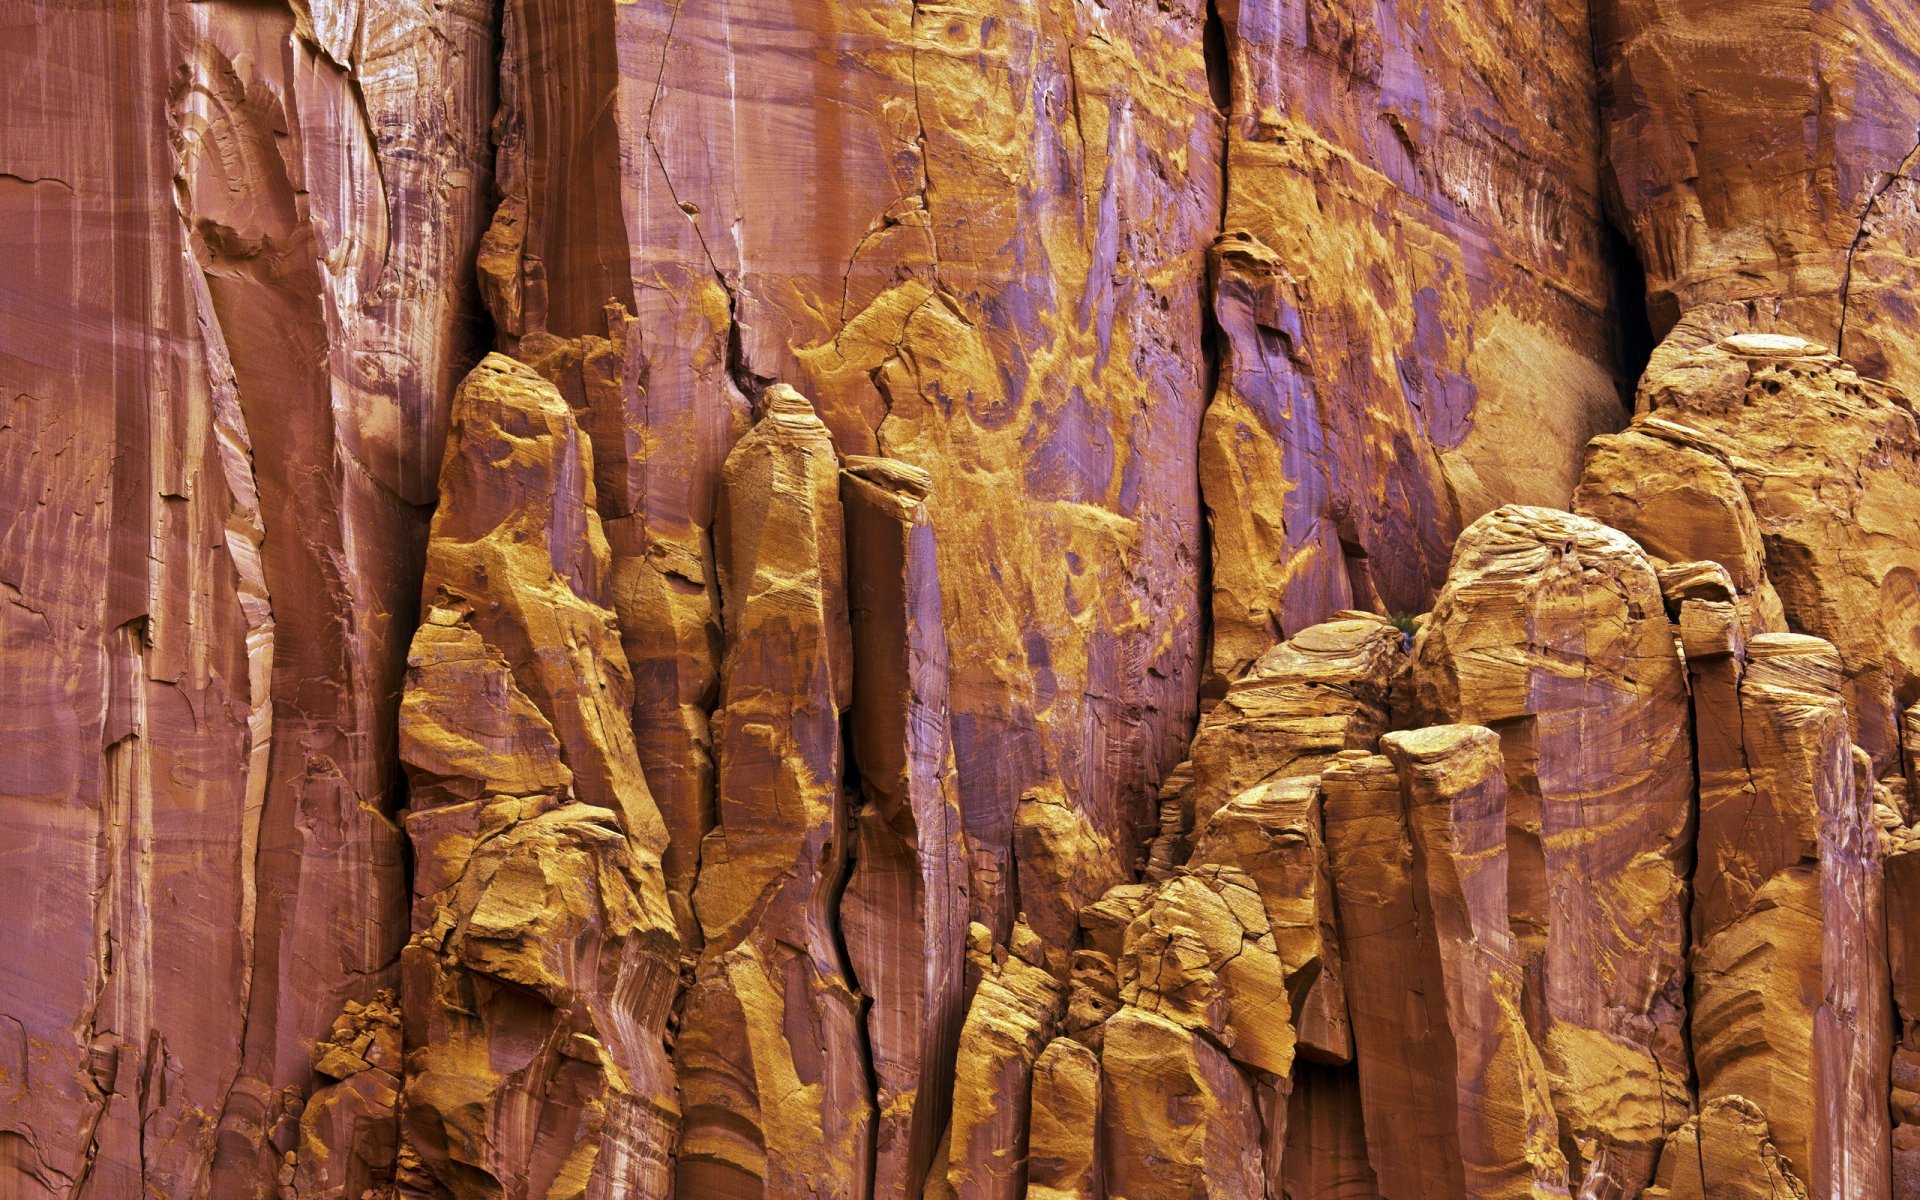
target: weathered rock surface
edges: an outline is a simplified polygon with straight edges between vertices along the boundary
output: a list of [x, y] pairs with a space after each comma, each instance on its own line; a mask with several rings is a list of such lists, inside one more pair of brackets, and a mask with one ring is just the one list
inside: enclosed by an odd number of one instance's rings
[[1100, 1070], [1097, 1052], [1069, 1038], [1055, 1038], [1036, 1061], [1031, 1092], [1027, 1200], [1092, 1200], [1102, 1193], [1098, 1147], [1100, 1112]]
[[1686, 679], [1655, 572], [1641, 549], [1622, 534], [1583, 517], [1512, 505], [1484, 516], [1461, 534], [1449, 579], [1415, 645], [1414, 684], [1416, 704], [1425, 719], [1476, 723], [1498, 731], [1506, 781], [1506, 873], [1512, 928], [1529, 971], [1530, 1022], [1553, 1077], [1555, 1104], [1566, 1137], [1579, 1153], [1573, 1167], [1581, 1194], [1630, 1194], [1650, 1182], [1660, 1144], [1688, 1112], [1685, 1010], [1687, 878], [1694, 811], [1692, 757], [1686, 718]]
[[854, 458], [842, 476], [853, 644], [852, 748], [864, 796], [856, 819], [853, 872], [841, 901], [840, 925], [853, 975], [868, 1000], [867, 1040], [876, 1086], [874, 1195], [917, 1197], [946, 1121], [963, 1006], [968, 857], [958, 804], [946, 703], [950, 674], [932, 529], [923, 508], [929, 482], [924, 473], [889, 460]]
[[1035, 1069], [1056, 1028], [1066, 988], [1045, 967], [1045, 950], [1037, 936], [1025, 924], [1017, 924], [1006, 951], [998, 951], [975, 990], [961, 1033], [945, 1162], [943, 1195], [959, 1200], [992, 1200], [1023, 1195], [1028, 1183], [1029, 1118]]
[[836, 921], [849, 855], [841, 715], [851, 702], [854, 670], [847, 602], [845, 540], [839, 464], [827, 431], [804, 396], [776, 386], [760, 421], [735, 447], [725, 465], [716, 531], [727, 646], [713, 731], [717, 765], [716, 825], [703, 841], [695, 906], [706, 942], [686, 1002], [677, 1050], [687, 1120], [678, 1158], [678, 1190], [691, 1194], [863, 1196], [874, 1118], [860, 1008]]
[[1006, 1198], [1920, 1197], [1920, 437], [1913, 412], [1919, 21], [1895, 0], [1170, 0], [684, 6], [676, 0], [175, 0], [101, 7], [9, 0], [0, 29], [0, 876], [17, 897], [0, 960], [0, 1197], [274, 1200]]
[[[1697, 346], [1682, 338], [1657, 354], [1640, 391], [1643, 412], [1619, 439], [1604, 439], [1579, 491], [1576, 506], [1644, 541], [1651, 552], [1674, 561], [1709, 559], [1727, 566], [1742, 597], [1759, 592], [1762, 611], [1771, 611], [1774, 591], [1790, 627], [1830, 640], [1844, 660], [1854, 740], [1873, 754], [1878, 774], [1899, 770], [1899, 715], [1920, 693], [1920, 530], [1911, 516], [1920, 506], [1920, 431], [1906, 395], [1862, 377], [1818, 345], [1787, 335], [1741, 335]], [[1657, 471], [1676, 482], [1697, 481], [1690, 499], [1670, 498], [1662, 488], [1642, 502], [1638, 483]], [[1618, 449], [1630, 440], [1647, 444], [1641, 453], [1622, 458]]]
[[1585, 4], [1428, 5], [1349, 0], [1235, 0], [1217, 5], [1227, 69], [1226, 211], [1212, 251], [1213, 309], [1223, 342], [1218, 386], [1204, 424], [1198, 463], [1212, 531], [1213, 641], [1210, 684], [1217, 692], [1275, 643], [1343, 608], [1421, 612], [1444, 577], [1455, 533], [1503, 501], [1559, 505], [1577, 477], [1586, 440], [1622, 423], [1600, 189], [1596, 85]]
[[1130, 1005], [1108, 1022], [1102, 1061], [1102, 1150], [1109, 1195], [1117, 1200], [1152, 1200], [1197, 1197], [1213, 1200], [1262, 1194], [1265, 1188], [1260, 1129], [1249, 1084], [1216, 1044], [1177, 1021]]
[[1890, 1027], [1879, 853], [1872, 827], [1871, 795], [1861, 796], [1849, 745], [1839, 659], [1830, 645], [1802, 634], [1768, 634], [1751, 641], [1738, 691], [1740, 746], [1748, 781], [1744, 794], [1701, 809], [1700, 855], [1729, 885], [1697, 920], [1690, 1026], [1702, 1105], [1726, 1096], [1743, 1100], [1746, 1124], [1761, 1120], [1783, 1163], [1745, 1155], [1746, 1186], [1757, 1187], [1775, 1172], [1791, 1175], [1817, 1195], [1889, 1196], [1888, 1114], [1876, 1097], [1886, 1093]]
[[[413, 641], [400, 717], [400, 750], [412, 787], [406, 826], [415, 853], [413, 933], [401, 957], [407, 1058], [403, 1126], [418, 1176], [405, 1185], [461, 1197], [601, 1194], [624, 1189], [659, 1195], [668, 1185], [679, 1114], [664, 1034], [677, 977], [678, 942], [658, 858], [667, 838], [645, 784], [627, 721], [633, 686], [604, 587], [609, 554], [595, 507], [592, 451], [559, 392], [525, 365], [491, 354], [468, 377], [457, 396], [427, 557], [425, 619]], [[493, 486], [505, 464], [522, 489], [507, 493]]]
[[0, 165], [0, 307], [8, 331], [0, 358], [0, 643], [6, 646], [0, 820], [22, 911], [0, 968], [0, 1191], [21, 1196], [267, 1194], [300, 1136], [300, 1100], [316, 1083], [310, 1052], [345, 1006], [396, 986], [395, 957], [408, 932], [394, 717], [452, 389], [477, 349], [464, 295], [489, 196], [493, 23], [486, 3], [73, 6], [26, 1], [6, 6]]
[[1350, 750], [1331, 763], [1321, 778], [1324, 826], [1335, 892], [1368, 1156], [1383, 1197], [1463, 1196], [1465, 1187], [1456, 1109], [1457, 1051], [1447, 1016], [1447, 992], [1431, 909], [1417, 904], [1414, 846], [1397, 769], [1388, 757]]
[[1914, 206], [1920, 102], [1912, 53], [1920, 28], [1912, 8], [1895, 0], [1749, 0], [1728, 6], [1705, 0], [1597, 0], [1591, 5], [1595, 54], [1602, 68], [1607, 175], [1647, 278], [1648, 307], [1656, 338], [1681, 325], [1714, 337], [1747, 330], [1803, 334], [1835, 347], [1868, 376], [1920, 388], [1920, 349], [1913, 337], [1913, 271], [1920, 228]]
[[1416, 905], [1428, 912], [1442, 967], [1446, 1016], [1456, 1051], [1454, 1108], [1467, 1195], [1477, 1197], [1540, 1197], [1568, 1195], [1568, 1164], [1559, 1147], [1548, 1072], [1528, 1032], [1522, 1008], [1525, 970], [1518, 942], [1510, 928], [1506, 876], [1509, 825], [1501, 747], [1497, 735], [1484, 727], [1456, 725], [1389, 734], [1381, 743], [1402, 778], [1414, 856]]

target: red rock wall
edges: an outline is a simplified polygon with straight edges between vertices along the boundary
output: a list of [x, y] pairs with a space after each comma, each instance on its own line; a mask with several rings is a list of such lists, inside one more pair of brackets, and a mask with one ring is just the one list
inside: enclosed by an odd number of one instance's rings
[[430, 7], [202, 5], [11, 5], [4, 18], [7, 130], [0, 198], [7, 247], [4, 453], [8, 760], [0, 809], [25, 919], [7, 953], [6, 1115], [0, 1119], [0, 1172], [13, 1195], [268, 1194], [313, 1078], [310, 1058], [345, 1002], [390, 987], [406, 924], [395, 713], [452, 392], [476, 349], [470, 261], [490, 203], [493, 16], [483, 2]]
[[634, 0], [220, 0], [87, 6], [0, 0], [0, 695], [0, 873], [19, 899], [0, 958], [0, 1197], [1291, 1197], [1920, 1195], [1920, 1006], [1912, 917], [1920, 716], [1920, 367], [1912, 315], [1917, 21], [1892, 0], [1253, 0], [758, 6]]

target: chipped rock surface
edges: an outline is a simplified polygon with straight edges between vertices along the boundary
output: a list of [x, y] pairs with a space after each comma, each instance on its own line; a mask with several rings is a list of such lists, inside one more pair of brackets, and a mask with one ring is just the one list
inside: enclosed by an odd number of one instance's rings
[[755, 0], [170, 0], [110, 5], [0, 0], [0, 877], [13, 901], [0, 952], [0, 1198], [30, 1200], [1465, 1200], [1489, 1197], [1920, 1200], [1920, 343], [1919, 20], [1903, 0], [980, 0], [772, 5]]

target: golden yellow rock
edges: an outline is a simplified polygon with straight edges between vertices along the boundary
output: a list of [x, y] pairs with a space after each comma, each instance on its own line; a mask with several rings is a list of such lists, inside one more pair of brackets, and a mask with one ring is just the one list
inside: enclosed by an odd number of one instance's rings
[[1145, 1011], [1213, 1038], [1238, 1062], [1283, 1079], [1292, 1069], [1296, 1041], [1293, 1022], [1294, 996], [1305, 989], [1298, 981], [1290, 992], [1289, 976], [1254, 879], [1235, 867], [1197, 866], [1163, 885], [1130, 929], [1120, 967], [1120, 999], [1127, 1008]]
[[1101, 1142], [1105, 1180], [1110, 1200], [1217, 1200], [1262, 1195], [1265, 1189], [1261, 1131], [1250, 1087], [1225, 1054], [1203, 1034], [1165, 1016], [1128, 1005], [1107, 1023], [1101, 1066]]
[[1303, 1052], [1321, 1061], [1346, 1062], [1352, 1054], [1342, 958], [1335, 930], [1334, 901], [1322, 829], [1321, 796], [1317, 778], [1298, 776], [1268, 782], [1242, 793], [1215, 811], [1197, 836], [1189, 866], [1197, 873], [1221, 866], [1246, 873], [1255, 886], [1296, 1004], [1289, 1016]]
[[403, 1129], [418, 1177], [404, 1182], [468, 1198], [520, 1193], [578, 1197], [616, 1187], [665, 1189], [679, 1114], [663, 1038], [676, 972], [678, 942], [658, 858], [665, 834], [645, 786], [627, 720], [633, 685], [604, 594], [607, 552], [594, 502], [591, 451], [557, 390], [524, 365], [495, 354], [478, 365], [459, 391], [428, 553], [425, 621], [414, 639], [400, 729], [401, 755], [416, 783], [407, 829], [416, 851], [414, 934], [401, 957], [407, 1055]]
[[1650, 1200], [1808, 1200], [1809, 1192], [1770, 1138], [1767, 1122], [1756, 1105], [1740, 1096], [1707, 1099], [1698, 1113], [1673, 1133], [1654, 1185], [1642, 1193]]
[[1401, 631], [1381, 618], [1354, 616], [1304, 628], [1292, 639], [1268, 651], [1231, 685], [1224, 699], [1203, 719], [1190, 752], [1193, 780], [1184, 797], [1190, 829], [1200, 829], [1216, 809], [1253, 785], [1281, 776], [1312, 776], [1341, 749], [1369, 749], [1386, 727], [1387, 694], [1404, 661]]
[[[1756, 1188], [1775, 1171], [1793, 1175], [1817, 1195], [1890, 1195], [1889, 1111], [1877, 1099], [1887, 1093], [1890, 1021], [1878, 837], [1871, 820], [1871, 796], [1850, 753], [1841, 660], [1831, 645], [1803, 634], [1768, 634], [1753, 638], [1737, 694], [1746, 788], [1716, 795], [1701, 813], [1700, 854], [1726, 883], [1702, 909], [1693, 956], [1691, 1032], [1702, 1106], [1722, 1097], [1740, 1097], [1785, 1161], [1771, 1167], [1748, 1155], [1744, 1186]], [[1702, 693], [1699, 704], [1727, 701], [1725, 693]]]
[[[1754, 631], [1793, 629], [1832, 641], [1844, 661], [1854, 740], [1873, 755], [1878, 775], [1898, 769], [1900, 712], [1920, 691], [1920, 537], [1911, 516], [1920, 504], [1920, 431], [1909, 399], [1897, 389], [1862, 377], [1823, 348], [1794, 337], [1710, 340], [1694, 332], [1661, 348], [1642, 383], [1639, 415], [1628, 439], [1644, 428], [1664, 446], [1665, 468], [1712, 484], [1716, 499], [1703, 507], [1655, 503], [1619, 525], [1655, 554], [1714, 559], [1728, 568], [1743, 596], [1758, 586], [1762, 611], [1772, 607], [1754, 579], [1757, 549], [1763, 548], [1766, 581], [1777, 593], [1787, 624], [1769, 621]], [[1602, 519], [1638, 504], [1620, 498], [1627, 480], [1604, 455], [1595, 455], [1577, 502]], [[1682, 547], [1675, 532], [1696, 526], [1696, 512], [1707, 527], [1731, 523], [1739, 529]], [[1744, 502], [1725, 485], [1729, 473], [1744, 493]]]
[[944, 1176], [945, 1194], [957, 1200], [1017, 1200], [1026, 1189], [1030, 1107], [1035, 1066], [1053, 1036], [1066, 990], [1045, 966], [1045, 949], [1025, 924], [1016, 924], [1009, 948], [999, 952], [973, 996], [962, 1031], [955, 1075], [947, 1167]]
[[694, 904], [706, 938], [675, 1046], [687, 1120], [676, 1164], [678, 1191], [778, 1197], [807, 1192], [850, 1200], [863, 1193], [874, 1116], [860, 1014], [833, 913], [848, 861], [846, 802], [840, 783], [843, 755], [841, 716], [853, 685], [839, 464], [825, 427], [799, 393], [778, 385], [768, 391], [763, 416], [727, 458], [716, 528], [727, 647], [713, 732], [717, 764], [717, 821], [703, 842]]
[[1112, 887], [1124, 881], [1118, 851], [1055, 789], [1040, 789], [1022, 797], [1014, 816], [1013, 843], [1020, 916], [1045, 944], [1056, 974], [1065, 973], [1067, 953], [1077, 932], [1081, 910], [1101, 898]]
[[1100, 1065], [1096, 1052], [1073, 1040], [1058, 1037], [1048, 1045], [1035, 1063], [1031, 1095], [1027, 1186], [1024, 1200], [1096, 1200], [1101, 1194], [1098, 1149], [1100, 1085]]

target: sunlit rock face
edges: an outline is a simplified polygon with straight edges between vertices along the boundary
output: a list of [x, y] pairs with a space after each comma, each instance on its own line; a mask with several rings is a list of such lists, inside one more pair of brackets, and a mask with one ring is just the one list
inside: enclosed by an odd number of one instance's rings
[[0, 1197], [288, 1200], [955, 1200], [1920, 1197], [1920, 358], [1914, 301], [1920, 19], [1892, 0], [1166, 0], [770, 5], [660, 0], [172, 0], [104, 7], [15, 0], [0, 26], [0, 874], [15, 899], [0, 965]]

